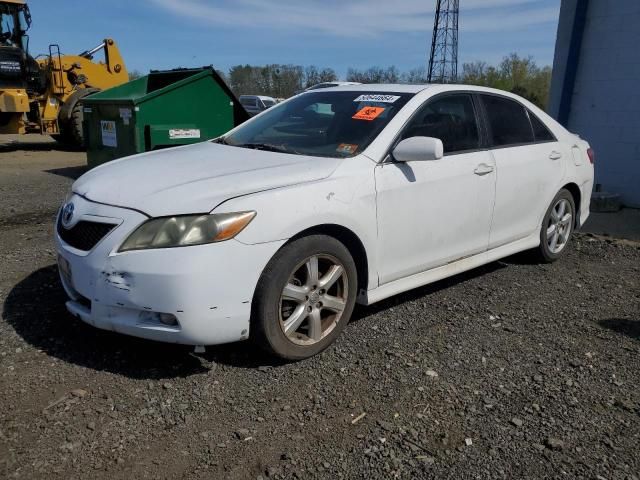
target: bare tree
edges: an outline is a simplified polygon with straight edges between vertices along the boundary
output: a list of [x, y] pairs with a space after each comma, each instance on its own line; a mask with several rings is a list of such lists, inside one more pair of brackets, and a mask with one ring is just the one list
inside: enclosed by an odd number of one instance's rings
[[132, 81], [137, 79], [143, 76], [143, 73], [140, 71], [136, 69], [135, 69], [128, 72], [129, 81]]
[[238, 95], [246, 94], [265, 95], [276, 97], [289, 97], [302, 89], [316, 84], [323, 81], [334, 81], [337, 77], [334, 70], [330, 68], [319, 69], [315, 66], [304, 67], [297, 65], [270, 64], [262, 66], [238, 65], [230, 68], [227, 80], [231, 89]]
[[330, 82], [337, 81], [338, 77], [335, 71], [331, 68], [324, 67], [320, 72], [319, 75], [319, 82]]
[[402, 83], [417, 84], [422, 84], [427, 82], [427, 76], [425, 67], [416, 68], [409, 70], [411, 71], [406, 72], [401, 75], [400, 80]]
[[320, 73], [315, 65], [311, 65], [304, 68], [304, 88], [310, 87], [320, 82]]
[[353, 68], [349, 68], [347, 74], [347, 81], [366, 83], [394, 83], [398, 82], [400, 78], [400, 74], [398, 70], [395, 66], [391, 66], [385, 69], [378, 66], [374, 66], [364, 71]]

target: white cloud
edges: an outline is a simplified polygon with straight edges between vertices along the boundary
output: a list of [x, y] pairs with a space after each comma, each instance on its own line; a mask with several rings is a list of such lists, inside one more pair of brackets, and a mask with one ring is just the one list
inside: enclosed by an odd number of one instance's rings
[[559, 7], [545, 7], [541, 8], [531, 9], [524, 12], [497, 12], [490, 14], [484, 13], [476, 15], [470, 15], [467, 17], [460, 15], [460, 29], [464, 31], [475, 32], [490, 32], [512, 30], [520, 29], [529, 26], [552, 22], [557, 22], [559, 14]]
[[[148, 0], [152, 4], [173, 14], [208, 25], [228, 27], [246, 28], [248, 33], [265, 27], [285, 31], [307, 31], [345, 37], [375, 37], [385, 33], [401, 33], [428, 32], [432, 27], [435, 2], [426, 0], [258, 0]], [[460, 28], [467, 32], [479, 32], [512, 30], [557, 20], [559, 4], [550, 7], [534, 0], [461, 0]]]

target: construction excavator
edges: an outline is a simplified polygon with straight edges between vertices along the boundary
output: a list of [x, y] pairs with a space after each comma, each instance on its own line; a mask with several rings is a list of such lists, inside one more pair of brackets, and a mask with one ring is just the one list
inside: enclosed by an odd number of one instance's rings
[[[77, 55], [63, 55], [58, 44], [50, 44], [48, 54], [32, 57], [29, 51], [29, 38], [27, 32], [33, 21], [26, 0], [0, 0], [0, 134], [14, 134], [37, 133], [50, 135], [60, 142], [73, 146], [81, 146], [83, 142], [82, 115], [81, 100], [90, 94], [125, 83], [129, 80], [126, 68], [116, 43], [111, 39], [106, 39], [98, 46]], [[94, 62], [94, 55], [104, 52], [104, 61]]]

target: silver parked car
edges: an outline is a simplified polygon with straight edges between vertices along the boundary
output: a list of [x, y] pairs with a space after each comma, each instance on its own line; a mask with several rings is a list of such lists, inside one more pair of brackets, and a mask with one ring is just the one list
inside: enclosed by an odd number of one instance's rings
[[268, 96], [254, 95], [242, 95], [238, 98], [241, 104], [249, 114], [251, 116], [257, 115], [259, 113], [275, 105], [277, 101], [273, 98]]

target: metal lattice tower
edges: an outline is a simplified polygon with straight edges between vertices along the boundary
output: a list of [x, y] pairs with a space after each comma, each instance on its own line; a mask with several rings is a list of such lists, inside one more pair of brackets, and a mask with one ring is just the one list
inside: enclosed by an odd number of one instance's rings
[[428, 75], [427, 79], [429, 83], [455, 83], [457, 79], [458, 31], [459, 0], [437, 0], [430, 56], [428, 68]]

